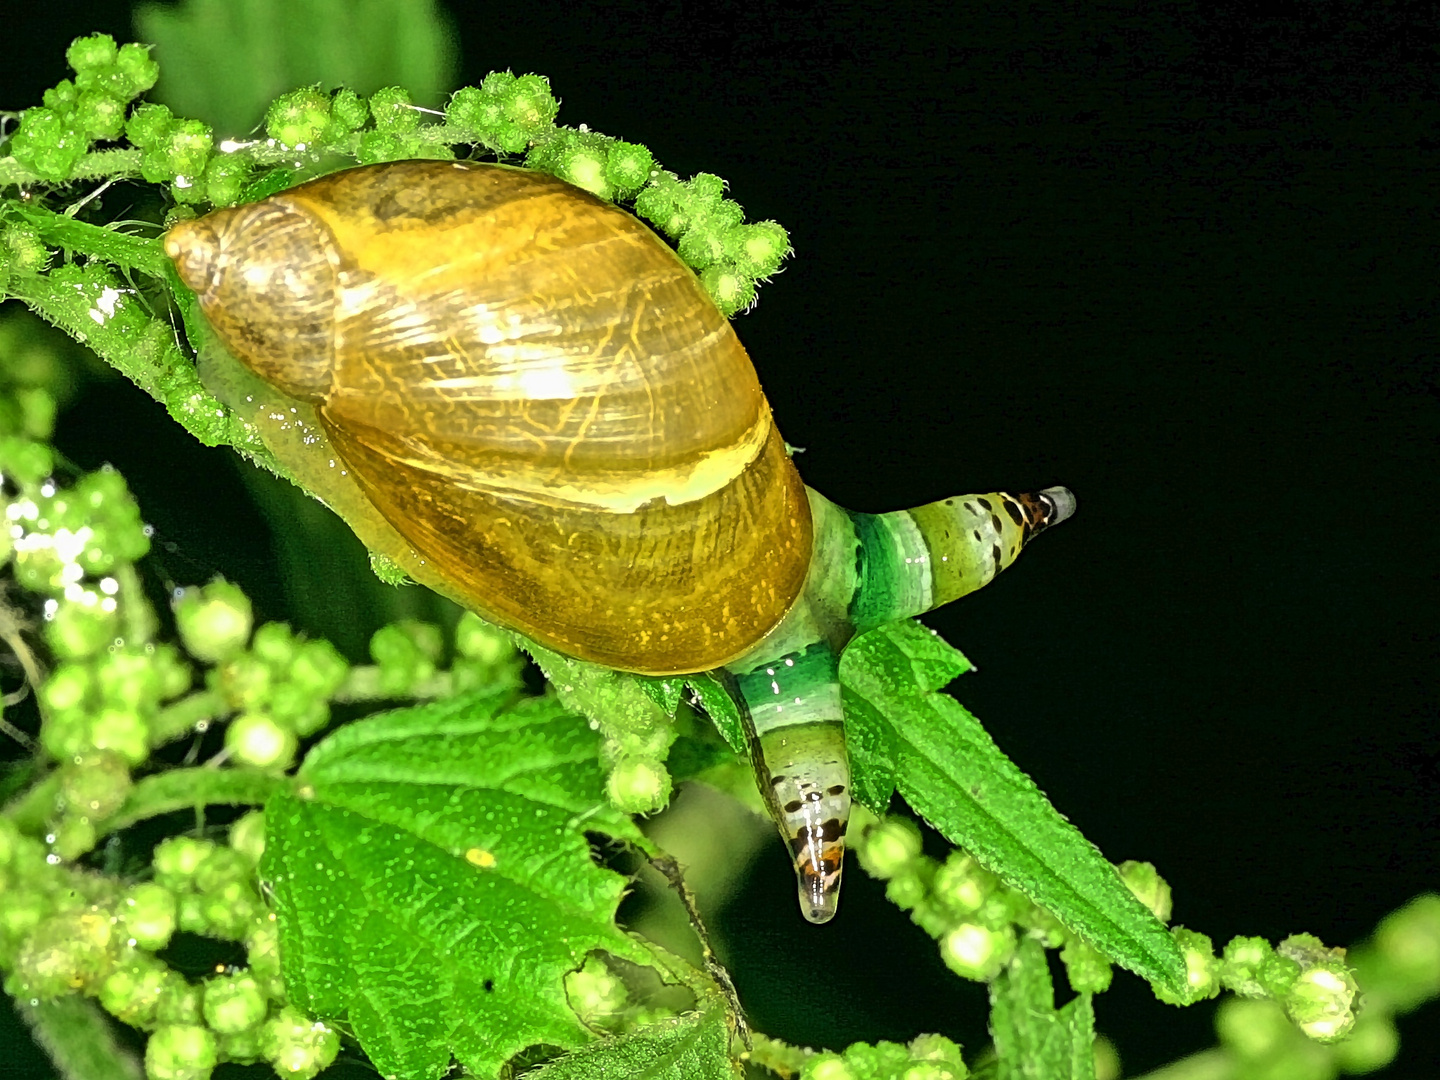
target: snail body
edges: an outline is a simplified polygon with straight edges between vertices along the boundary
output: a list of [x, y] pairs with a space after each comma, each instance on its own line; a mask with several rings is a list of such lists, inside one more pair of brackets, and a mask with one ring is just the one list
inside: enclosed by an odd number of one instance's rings
[[622, 670], [663, 675], [718, 670], [753, 732], [758, 783], [795, 858], [804, 915], [820, 923], [835, 913], [850, 798], [838, 677], [839, 652], [856, 632], [932, 608], [979, 587], [1012, 562], [1028, 538], [1073, 512], [1073, 497], [1062, 487], [1027, 496], [967, 496], [893, 514], [850, 514], [806, 488], [794, 469], [744, 348], [687, 266], [638, 219], [553, 177], [504, 166], [411, 160], [338, 172], [251, 205], [222, 210], [172, 228], [165, 246], [226, 350], [284, 395], [307, 404], [366, 500], [463, 604], [560, 652]]

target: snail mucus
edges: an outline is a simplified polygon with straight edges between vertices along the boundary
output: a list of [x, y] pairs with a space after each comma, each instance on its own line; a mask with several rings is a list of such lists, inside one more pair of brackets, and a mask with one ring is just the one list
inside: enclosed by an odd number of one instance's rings
[[838, 670], [840, 653], [856, 633], [933, 609], [989, 583], [1036, 534], [1072, 515], [1076, 500], [1063, 486], [1020, 495], [995, 492], [949, 498], [907, 511], [871, 514], [846, 511], [803, 485], [778, 432], [750, 361], [731, 326], [675, 252], [633, 215], [547, 174], [498, 165], [406, 160], [336, 172], [271, 197], [174, 225], [165, 247], [225, 349], [283, 396], [308, 407], [351, 482], [350, 522], [369, 546], [406, 544], [418, 577], [486, 617], [563, 654], [651, 676], [719, 671], [751, 733], [758, 787], [794, 857], [803, 916], [821, 924], [836, 912], [851, 797]]

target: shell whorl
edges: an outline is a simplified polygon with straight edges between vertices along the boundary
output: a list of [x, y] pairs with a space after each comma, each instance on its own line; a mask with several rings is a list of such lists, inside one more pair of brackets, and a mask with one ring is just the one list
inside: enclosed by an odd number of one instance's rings
[[[422, 555], [442, 568], [469, 605], [567, 654], [634, 671], [665, 673], [710, 669], [741, 655], [781, 620], [802, 587], [812, 548], [808, 503], [743, 347], [688, 268], [637, 219], [554, 178], [519, 169], [443, 162], [399, 162], [331, 174], [254, 206], [222, 211], [171, 232], [166, 245], [230, 351], [280, 388], [316, 385], [316, 356], [333, 354], [326, 385], [315, 397], [321, 423], [370, 500]], [[326, 267], [334, 274], [331, 294], [296, 297], [306, 313], [333, 307], [330, 338], [302, 337], [290, 357], [297, 375], [277, 374], [273, 348], [251, 348], [228, 312], [242, 307], [248, 324], [262, 317], [242, 297], [303, 292], [296, 266]], [[270, 220], [286, 223], [282, 239], [255, 225]]]

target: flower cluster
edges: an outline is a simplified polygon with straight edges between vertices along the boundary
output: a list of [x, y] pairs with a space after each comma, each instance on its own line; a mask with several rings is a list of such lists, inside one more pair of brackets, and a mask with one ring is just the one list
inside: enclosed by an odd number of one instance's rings
[[[1047, 948], [1058, 949], [1075, 992], [1099, 992], [1108, 988], [1112, 974], [1109, 960], [1040, 908], [979, 865], [967, 852], [952, 850], [943, 863], [923, 854], [919, 829], [908, 819], [891, 817], [858, 830], [857, 854], [863, 868], [887, 883], [887, 896], [939, 942], [943, 959], [952, 970], [966, 978], [988, 981], [997, 977], [1014, 954], [1019, 934], [1031, 934]], [[1345, 963], [1343, 950], [1327, 948], [1311, 935], [1294, 935], [1274, 947], [1259, 937], [1236, 937], [1217, 958], [1209, 938], [1181, 926], [1171, 931], [1185, 958], [1189, 983], [1183, 998], [1156, 988], [1160, 999], [1179, 1006], [1214, 997], [1224, 988], [1241, 997], [1273, 1002], [1303, 1035], [1322, 1044], [1343, 1039], [1355, 1025], [1358, 990], [1355, 978]], [[1170, 888], [1149, 863], [1127, 862], [1117, 869], [1126, 886], [1164, 923], [1171, 914]]]

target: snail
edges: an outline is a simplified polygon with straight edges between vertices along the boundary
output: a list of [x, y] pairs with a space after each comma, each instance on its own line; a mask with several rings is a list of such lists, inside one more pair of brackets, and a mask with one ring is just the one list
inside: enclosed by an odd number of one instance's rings
[[478, 613], [564, 654], [631, 672], [658, 675], [717, 671], [747, 724], [760, 791], [793, 854], [802, 913], [810, 922], [827, 922], [836, 912], [851, 795], [838, 673], [840, 652], [856, 633], [922, 613], [981, 587], [1012, 563], [1028, 540], [1074, 513], [1075, 498], [1062, 486], [1029, 494], [985, 493], [946, 499], [908, 511], [866, 515], [843, 510], [803, 484], [776, 428], [752, 364], [731, 327], [675, 252], [634, 216], [552, 176], [502, 165], [404, 160], [336, 172], [260, 201], [180, 222], [166, 235], [165, 248], [225, 349], [287, 400], [306, 404], [367, 505], [447, 593]]

